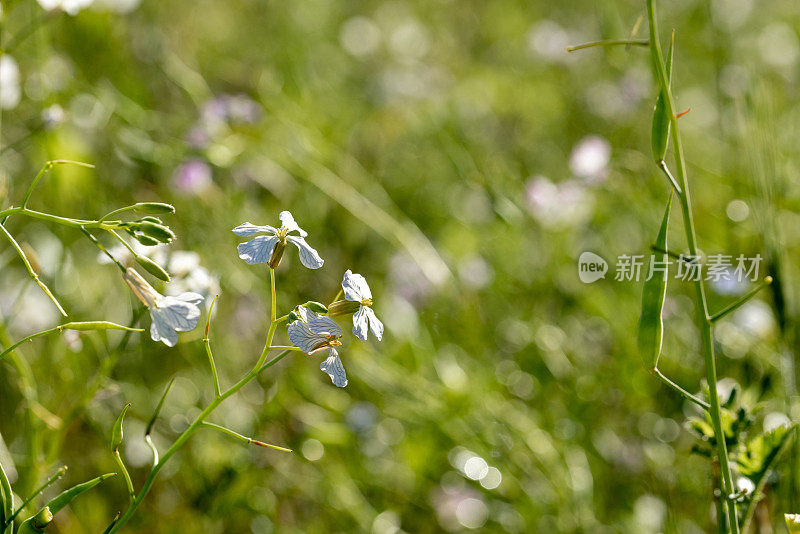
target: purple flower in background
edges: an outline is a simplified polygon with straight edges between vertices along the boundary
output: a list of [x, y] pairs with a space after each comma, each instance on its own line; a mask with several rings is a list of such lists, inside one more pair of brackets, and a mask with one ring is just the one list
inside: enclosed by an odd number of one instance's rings
[[172, 179], [172, 187], [177, 191], [186, 194], [198, 194], [208, 189], [212, 183], [212, 171], [210, 166], [204, 161], [197, 159], [193, 159], [182, 164], [174, 173]]

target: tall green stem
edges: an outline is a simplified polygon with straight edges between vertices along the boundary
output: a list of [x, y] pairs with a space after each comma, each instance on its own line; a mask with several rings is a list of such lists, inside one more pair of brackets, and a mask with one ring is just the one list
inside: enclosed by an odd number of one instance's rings
[[[708, 312], [707, 301], [703, 281], [697, 278], [694, 282], [698, 307], [698, 325], [703, 343], [706, 373], [709, 392], [710, 414], [714, 430], [722, 478], [722, 491], [729, 524], [728, 528], [730, 533], [739, 534], [739, 526], [735, 502], [729, 497], [734, 493], [732, 477], [721, 419], [721, 411], [717, 388], [717, 376], [712, 333], [712, 325]], [[666, 110], [671, 122], [671, 139], [673, 144], [676, 167], [677, 180], [682, 192], [679, 196], [688, 248], [692, 256], [697, 256], [696, 234], [692, 214], [692, 208], [685, 163], [674, 103], [667, 77], [659, 40], [655, 12], [654, 0], [646, 0], [650, 33], [650, 40], [656, 74], [664, 98]]]

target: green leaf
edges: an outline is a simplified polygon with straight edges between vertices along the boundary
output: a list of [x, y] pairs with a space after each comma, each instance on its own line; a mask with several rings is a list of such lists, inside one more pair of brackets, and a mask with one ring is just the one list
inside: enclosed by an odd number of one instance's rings
[[111, 477], [116, 476], [116, 473], [107, 473], [66, 490], [46, 504], [54, 515], [69, 504], [76, 497], [92, 488], [101, 482]]
[[[662, 87], [659, 92], [654, 109], [651, 136], [651, 146], [653, 157], [656, 163], [663, 161], [666, 155], [668, 144], [670, 129], [670, 118], [666, 108], [666, 96], [665, 91]], [[673, 57], [674, 39], [674, 32], [673, 32], [665, 65], [668, 83], [671, 81], [672, 61]]]
[[129, 402], [123, 409], [121, 413], [116, 420], [113, 427], [112, 432], [110, 444], [111, 451], [113, 452], [118, 450], [118, 448], [122, 441], [124, 436], [123, 429], [123, 424], [124, 416], [131, 405]]
[[[752, 518], [755, 508], [755, 504], [763, 497], [762, 490], [772, 468], [789, 441], [789, 438], [795, 429], [795, 425], [784, 425], [762, 434], [749, 441], [736, 460], [741, 474], [749, 478], [755, 486], [755, 491], [747, 503], [745, 511], [742, 515], [743, 531], [745, 531]], [[789, 518], [785, 517], [789, 532], [800, 532], [800, 528], [796, 525], [792, 528], [789, 524]]]
[[21, 525], [18, 534], [22, 534], [39, 533], [43, 532], [52, 520], [54, 515], [60, 511], [79, 495], [87, 491], [106, 479], [116, 475], [116, 473], [107, 473], [66, 490], [51, 500], [35, 515], [24, 521]]
[[[662, 314], [667, 284], [667, 273], [665, 268], [659, 272], [654, 272], [650, 278], [644, 282], [642, 297], [642, 310], [637, 333], [637, 342], [640, 355], [647, 370], [652, 370], [656, 368], [661, 351], [663, 336], [663, 323]], [[672, 195], [670, 195], [655, 244], [655, 249], [667, 251], [667, 230], [672, 199]], [[651, 258], [653, 262], [659, 257], [662, 262], [666, 260], [667, 253], [652, 254]]]
[[162, 408], [166, 398], [174, 382], [174, 378], [169, 382], [156, 407], [153, 414], [150, 419], [146, 427], [145, 433], [146, 437], [150, 435], [152, 428]]
[[748, 442], [745, 448], [739, 455], [737, 459], [737, 463], [741, 474], [750, 478], [758, 487], [758, 482], [765, 476], [776, 458], [778, 453], [788, 437], [793, 427], [787, 426], [780, 426], [771, 431], [757, 436]]

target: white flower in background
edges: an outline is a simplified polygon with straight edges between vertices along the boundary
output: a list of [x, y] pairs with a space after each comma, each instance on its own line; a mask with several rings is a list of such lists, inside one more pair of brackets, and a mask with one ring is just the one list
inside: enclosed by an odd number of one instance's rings
[[20, 73], [18, 65], [15, 59], [11, 56], [7, 54], [3, 54], [0, 58], [0, 108], [5, 109], [12, 109], [18, 105], [21, 99], [20, 77]]
[[185, 332], [193, 330], [199, 321], [200, 313], [198, 305], [204, 300], [202, 295], [192, 292], [186, 292], [176, 297], [172, 296], [164, 296], [159, 293], [134, 269], [127, 268], [124, 278], [134, 293], [149, 309], [152, 321], [150, 332], [153, 341], [162, 341], [168, 346], [173, 347], [178, 341], [178, 332]]
[[571, 171], [577, 176], [592, 181], [596, 181], [604, 179], [607, 173], [607, 166], [610, 160], [611, 152], [611, 145], [605, 138], [595, 135], [591, 135], [584, 138], [574, 147], [570, 156], [569, 164]]
[[344, 368], [335, 346], [340, 346], [341, 330], [335, 322], [328, 317], [319, 315], [302, 306], [297, 309], [301, 319], [293, 321], [288, 327], [288, 335], [293, 344], [309, 355], [328, 349], [330, 350], [328, 358], [320, 365], [320, 369], [328, 375], [336, 387], [345, 387], [348, 383]]
[[59, 8], [70, 15], [75, 15], [81, 10], [90, 6], [93, 2], [93, 0], [37, 0], [40, 6], [46, 10], [51, 11]]
[[528, 181], [526, 188], [528, 208], [533, 217], [544, 227], [557, 229], [581, 224], [591, 217], [594, 201], [592, 194], [584, 185], [575, 180], [570, 180], [557, 184], [542, 176], [535, 176]]
[[[280, 261], [287, 241], [295, 245], [299, 250], [300, 262], [309, 269], [319, 269], [324, 263], [317, 251], [308, 245], [304, 238], [309, 234], [300, 228], [289, 211], [282, 211], [279, 216], [282, 226], [278, 229], [268, 225], [258, 226], [246, 221], [232, 230], [237, 236], [248, 237], [260, 232], [265, 233], [269, 235], [258, 236], [247, 242], [239, 244], [237, 248], [240, 258], [250, 265], [268, 263], [271, 268], [276, 268]], [[300, 235], [289, 235], [295, 231]]]
[[353, 335], [365, 342], [368, 336], [368, 329], [370, 329], [380, 342], [384, 331], [384, 327], [382, 323], [376, 316], [371, 307], [373, 303], [371, 291], [365, 279], [362, 275], [347, 270], [344, 275], [342, 285], [346, 301], [358, 303], [359, 307], [353, 316]]

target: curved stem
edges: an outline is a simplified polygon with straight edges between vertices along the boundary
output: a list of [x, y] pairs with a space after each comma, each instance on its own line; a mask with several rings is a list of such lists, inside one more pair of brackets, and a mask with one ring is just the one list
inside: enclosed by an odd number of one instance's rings
[[[714, 430], [723, 484], [723, 497], [729, 521], [729, 531], [733, 534], [739, 534], [739, 526], [735, 501], [729, 498], [734, 493], [732, 477], [721, 419], [721, 411], [717, 387], [717, 375], [712, 332], [712, 325], [708, 312], [707, 301], [703, 281], [699, 279], [694, 281], [697, 303], [699, 308], [698, 323], [703, 343], [707, 383], [709, 388], [710, 414]], [[658, 36], [654, 0], [647, 0], [646, 4], [650, 31], [650, 46], [653, 57], [653, 62], [661, 91], [664, 96], [665, 107], [671, 123], [671, 139], [673, 144], [676, 166], [677, 182], [682, 191], [679, 197], [688, 247], [692, 256], [697, 256], [696, 234], [694, 224], [686, 168], [674, 103], [668, 81]]]
[[56, 306], [61, 314], [66, 317], [68, 315], [59, 302], [44, 282], [41, 281], [38, 275], [34, 270], [23, 250], [12, 235], [8, 231], [3, 224], [0, 224], [0, 230], [11, 243], [13, 248], [15, 249], [22, 260], [30, 278], [39, 286]]
[[644, 46], [649, 46], [649, 40], [625, 39], [617, 39], [613, 40], [605, 40], [590, 42], [578, 45], [566, 47], [567, 52], [571, 52], [584, 49], [603, 46], [624, 45], [629, 46], [633, 45]]

